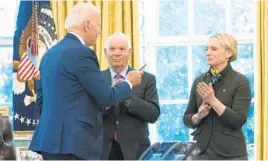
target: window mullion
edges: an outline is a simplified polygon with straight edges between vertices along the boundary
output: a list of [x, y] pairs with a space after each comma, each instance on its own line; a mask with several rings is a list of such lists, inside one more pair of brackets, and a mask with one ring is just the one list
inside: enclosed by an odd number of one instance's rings
[[188, 34], [192, 36], [194, 35], [194, 13], [193, 4], [193, 0], [188, 0]]
[[226, 31], [227, 33], [231, 33], [232, 29], [231, 31], [232, 27], [231, 18], [231, 0], [227, 0], [226, 2], [225, 13], [225, 25]]

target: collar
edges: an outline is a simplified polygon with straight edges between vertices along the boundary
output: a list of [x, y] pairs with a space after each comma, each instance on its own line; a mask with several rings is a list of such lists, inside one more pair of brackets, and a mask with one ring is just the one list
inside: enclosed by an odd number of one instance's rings
[[[120, 72], [121, 76], [125, 78], [127, 74], [128, 70], [128, 65], [124, 70]], [[110, 67], [109, 68], [110, 72], [113, 79], [114, 79], [114, 78], [117, 73]]]
[[85, 45], [85, 43], [81, 36], [80, 36], [77, 34], [73, 32], [67, 32], [77, 37], [82, 44]]
[[[216, 75], [220, 75], [221, 78], [225, 76], [228, 72], [228, 71], [232, 70], [232, 68], [229, 62], [226, 67], [219, 73]], [[211, 69], [211, 67], [207, 73], [211, 75], [212, 77]]]

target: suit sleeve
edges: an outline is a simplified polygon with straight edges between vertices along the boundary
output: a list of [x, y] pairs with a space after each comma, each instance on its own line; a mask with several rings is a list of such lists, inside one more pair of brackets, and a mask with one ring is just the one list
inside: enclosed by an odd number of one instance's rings
[[80, 52], [82, 53], [78, 53], [73, 57], [74, 61], [74, 63], [73, 68], [72, 68], [68, 66], [64, 68], [67, 68], [72, 72], [89, 95], [93, 97], [97, 103], [103, 107], [115, 104], [123, 100], [131, 95], [131, 89], [127, 82], [123, 82], [119, 84], [114, 87], [111, 87], [105, 80], [100, 70], [98, 65], [97, 58], [95, 55], [94, 51], [88, 48], [82, 48]]
[[225, 111], [223, 113], [220, 117], [221, 122], [226, 125], [230, 127], [230, 128], [237, 129], [241, 128], [245, 123], [247, 120], [248, 111], [250, 106], [251, 99], [251, 95], [249, 83], [247, 79], [247, 78], [244, 77], [244, 79], [238, 83], [237, 87], [236, 87], [232, 101], [232, 106], [231, 108], [227, 106], [226, 107]]
[[134, 115], [135, 115], [150, 123], [155, 123], [158, 118], [160, 114], [159, 101], [156, 85], [156, 81], [155, 76], [152, 76], [151, 80], [148, 81], [148, 83], [145, 88], [145, 98], [144, 100], [134, 95], [131, 96], [125, 103], [126, 106], [128, 111], [129, 112]]
[[195, 80], [191, 88], [190, 98], [189, 99], [188, 106], [184, 114], [183, 121], [186, 127], [187, 126], [189, 128], [195, 128], [198, 126], [194, 124], [192, 120], [192, 116], [199, 111], [198, 110], [198, 109], [196, 101], [196, 84], [197, 80]]

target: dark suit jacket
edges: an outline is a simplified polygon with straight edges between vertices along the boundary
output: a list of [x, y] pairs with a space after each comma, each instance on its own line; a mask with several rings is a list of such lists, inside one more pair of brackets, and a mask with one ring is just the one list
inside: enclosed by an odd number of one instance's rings
[[[148, 123], [154, 123], [158, 118], [160, 114], [158, 94], [157, 92], [155, 76], [146, 72], [143, 73], [141, 85], [132, 89], [132, 94], [130, 98], [120, 103], [117, 113], [114, 107], [105, 112], [103, 117], [104, 121], [103, 150], [102, 149], [101, 159], [107, 160], [109, 156], [113, 138], [113, 134], [117, 126], [118, 132], [119, 142], [123, 153], [124, 159], [129, 160], [137, 160], [142, 153], [150, 146]], [[109, 69], [103, 71], [104, 76], [108, 83], [112, 84], [111, 75]], [[129, 67], [129, 71], [134, 69]]]
[[194, 81], [191, 91], [188, 107], [184, 115], [184, 123], [188, 128], [197, 128], [192, 134], [197, 142], [198, 146], [204, 151], [210, 143], [214, 151], [220, 155], [227, 157], [237, 157], [247, 155], [247, 152], [245, 140], [242, 130], [242, 126], [246, 123], [248, 111], [250, 104], [251, 100], [251, 96], [249, 83], [246, 77], [239, 73], [233, 70], [229, 63], [228, 66], [221, 72], [221, 76], [219, 80], [214, 86], [215, 96], [227, 107], [223, 114], [219, 117], [212, 108], [209, 115], [200, 122], [198, 126], [194, 125], [191, 118], [194, 114], [198, 112], [198, 109], [202, 103], [202, 99], [198, 93], [196, 89], [197, 84], [202, 81], [207, 83], [211, 82], [211, 75], [210, 71], [203, 74]]
[[105, 80], [100, 70], [95, 52], [82, 44], [77, 37], [69, 33], [57, 44], [48, 51], [44, 57], [40, 67], [41, 77], [41, 85], [42, 89], [39, 88], [38, 99], [43, 99], [38, 101], [42, 107], [42, 111], [39, 123], [35, 130], [29, 150], [40, 152], [45, 152], [57, 154], [65, 154], [70, 153], [84, 159], [92, 159], [97, 160], [100, 156], [102, 143], [103, 121], [100, 107], [105, 107], [102, 105], [110, 105], [118, 103], [131, 95], [131, 90], [126, 81], [112, 88]]

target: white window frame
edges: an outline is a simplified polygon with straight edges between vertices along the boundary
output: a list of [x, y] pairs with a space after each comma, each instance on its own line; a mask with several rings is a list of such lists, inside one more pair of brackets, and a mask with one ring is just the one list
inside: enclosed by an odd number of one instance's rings
[[[14, 35], [6, 36], [4, 36], [0, 35], [0, 48], [4, 48], [9, 47], [13, 48], [13, 39]], [[20, 1], [18, 0], [14, 0], [12, 1], [16, 1], [16, 13], [14, 13], [14, 19], [15, 23], [14, 23], [16, 26], [16, 18], [18, 13], [19, 5]], [[2, 103], [1, 101], [0, 106], [7, 107], [11, 107], [12, 109], [13, 105], [12, 101], [10, 102], [4, 102]], [[14, 32], [15, 34], [16, 27], [14, 27]], [[7, 25], [9, 24], [4, 24]], [[13, 89], [12, 90], [13, 92]]]
[[[193, 2], [195, 0], [188, 0], [188, 22], [189, 36], [158, 36], [157, 29], [159, 28], [158, 23], [158, 16], [159, 9], [158, 2], [163, 0], [156, 0], [152, 1], [142, 0], [144, 4], [144, 9], [143, 11], [145, 16], [144, 19], [145, 23], [144, 26], [145, 32], [144, 30], [145, 43], [141, 43], [141, 48], [145, 49], [141, 55], [140, 60], [142, 62], [141, 64], [147, 63], [146, 70], [154, 74], [156, 73], [156, 56], [155, 45], [167, 46], [174, 45], [187, 45], [188, 49], [188, 67], [189, 71], [192, 71], [192, 62], [191, 58], [192, 50], [190, 43], [194, 43], [196, 45], [201, 44], [199, 45], [204, 45], [208, 38], [208, 35], [194, 35], [194, 27], [193, 23], [194, 19]], [[253, 52], [256, 53], [256, 33], [252, 34], [232, 34], [237, 40], [240, 44], [253, 43]], [[225, 20], [225, 24], [226, 32], [229, 33], [231, 32], [231, 18], [230, 13], [231, 7], [231, 0], [225, 0], [226, 4]], [[156, 124], [152, 124], [148, 127], [150, 127], [150, 136], [152, 144], [160, 139], [154, 134], [157, 134], [157, 129]], [[160, 100], [160, 104], [187, 104], [189, 99], [179, 99], [177, 100]], [[192, 85], [192, 72], [188, 72], [188, 89], [188, 96]], [[256, 89], [257, 76], [256, 78], [257, 69], [255, 67], [254, 83], [254, 89]], [[255, 95], [251, 102], [256, 105], [255, 97], [257, 97], [258, 92], [255, 90]], [[256, 132], [254, 132], [254, 144], [256, 145], [256, 139], [257, 137]], [[253, 56], [254, 61], [256, 62], [255, 53]], [[254, 112], [254, 118], [256, 118], [256, 109]], [[254, 125], [256, 128], [256, 119]], [[256, 146], [255, 147], [255, 155], [256, 153]], [[255, 7], [255, 14], [257, 7]], [[192, 130], [188, 131], [192, 133]], [[190, 135], [190, 141], [192, 138]], [[255, 23], [256, 25], [256, 18]], [[149, 23], [145, 22], [151, 22]]]

